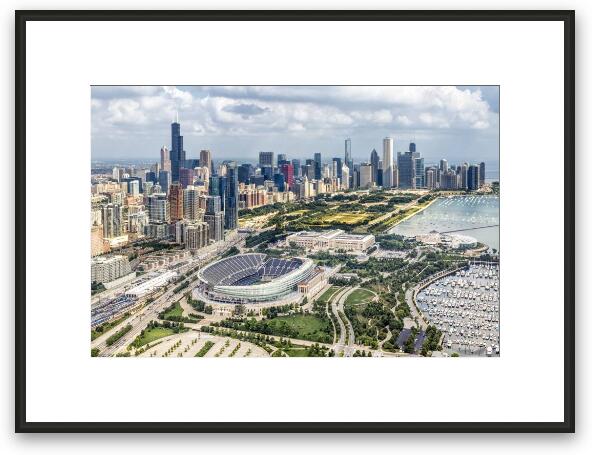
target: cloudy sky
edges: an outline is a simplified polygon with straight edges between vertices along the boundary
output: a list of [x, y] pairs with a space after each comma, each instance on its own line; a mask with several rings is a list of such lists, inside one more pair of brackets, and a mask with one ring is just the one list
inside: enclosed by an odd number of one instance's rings
[[112, 159], [158, 159], [161, 145], [170, 146], [170, 124], [177, 112], [188, 158], [198, 158], [200, 149], [211, 149], [214, 160], [232, 159], [256, 162], [259, 150], [287, 154], [289, 158], [311, 158], [315, 152], [322, 152], [324, 160], [343, 155], [345, 138], [350, 137], [352, 141], [352, 153], [355, 161], [367, 161], [373, 147], [381, 154], [382, 139], [387, 135], [395, 138], [395, 151], [406, 151], [410, 140], [414, 140], [427, 163], [446, 158], [453, 163], [457, 161], [485, 161], [496, 167], [498, 159], [499, 137], [499, 89], [491, 86], [275, 86], [94, 86], [92, 90], [92, 156], [93, 160]]

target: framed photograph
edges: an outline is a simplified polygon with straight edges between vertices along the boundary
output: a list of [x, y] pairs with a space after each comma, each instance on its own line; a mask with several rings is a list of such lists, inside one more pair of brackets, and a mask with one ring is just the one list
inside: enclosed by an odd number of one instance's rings
[[574, 432], [574, 11], [16, 11], [16, 432]]

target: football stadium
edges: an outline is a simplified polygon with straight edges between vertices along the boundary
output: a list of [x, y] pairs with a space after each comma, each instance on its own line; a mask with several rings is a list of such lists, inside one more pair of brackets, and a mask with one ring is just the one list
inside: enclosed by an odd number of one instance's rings
[[315, 265], [312, 260], [305, 258], [295, 258], [287, 259], [271, 258], [264, 254], [258, 253], [249, 253], [224, 258], [205, 267], [198, 274], [201, 291], [211, 300], [223, 303], [250, 303], [267, 302], [278, 300], [291, 293], [296, 292], [298, 284], [308, 279], [314, 273]]

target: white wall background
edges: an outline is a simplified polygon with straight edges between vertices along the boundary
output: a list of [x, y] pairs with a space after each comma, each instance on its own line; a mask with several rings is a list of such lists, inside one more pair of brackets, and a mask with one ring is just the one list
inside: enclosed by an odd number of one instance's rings
[[[1, 25], [3, 58], [0, 72], [2, 100], [0, 111], [0, 144], [4, 154], [2, 170], [5, 174], [0, 180], [2, 194], [1, 213], [5, 214], [0, 223], [0, 236], [5, 242], [1, 273], [4, 311], [1, 319], [0, 346], [2, 350], [0, 373], [1, 388], [0, 417], [0, 451], [7, 453], [114, 453], [157, 453], [174, 450], [256, 453], [293, 453], [329, 451], [343, 454], [395, 450], [402, 452], [475, 453], [497, 453], [504, 451], [527, 453], [578, 453], [584, 451], [592, 439], [586, 431], [590, 426], [590, 390], [585, 385], [591, 378], [589, 354], [584, 346], [591, 346], [591, 333], [586, 330], [591, 315], [583, 286], [590, 271], [583, 259], [590, 256], [592, 245], [589, 234], [592, 222], [589, 207], [592, 187], [585, 188], [584, 173], [592, 164], [588, 152], [592, 138], [588, 128], [582, 128], [577, 136], [577, 238], [578, 242], [576, 262], [578, 287], [576, 291], [577, 305], [577, 419], [577, 435], [293, 435], [93, 435], [17, 435], [13, 434], [14, 392], [14, 241], [13, 202], [14, 135], [14, 9], [77, 9], [84, 6], [77, 1], [38, 1], [5, 2], [2, 6]], [[590, 54], [590, 32], [586, 29], [592, 20], [592, 7], [583, 1], [557, 2], [524, 0], [518, 4], [506, 0], [499, 2], [480, 3], [479, 8], [562, 9], [576, 9], [577, 71], [577, 108], [578, 126], [589, 123], [589, 107], [592, 103], [590, 89], [581, 82], [591, 80], [590, 64], [586, 59]], [[436, 9], [445, 6], [451, 9], [469, 9], [475, 5], [467, 1], [448, 2], [444, 5], [437, 1], [393, 2], [369, 0], [363, 2], [347, 1], [326, 1], [321, 4], [307, 0], [298, 2], [283, 2], [283, 8], [382, 8]], [[110, 0], [101, 3], [93, 2], [87, 8], [185, 8], [198, 7], [196, 2], [174, 0], [165, 3], [151, 0], [118, 2]], [[248, 6], [243, 2], [199, 2], [199, 7], [239, 9]], [[250, 1], [248, 8], [270, 9], [276, 6], [274, 2]]]

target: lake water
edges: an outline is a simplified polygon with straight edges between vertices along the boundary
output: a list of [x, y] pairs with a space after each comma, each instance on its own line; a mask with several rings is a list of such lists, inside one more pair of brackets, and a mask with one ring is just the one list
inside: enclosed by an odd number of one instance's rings
[[419, 234], [424, 234], [434, 231], [441, 233], [455, 231], [451, 233], [471, 236], [490, 247], [499, 251], [499, 196], [483, 195], [473, 196], [456, 196], [439, 198], [426, 209], [391, 229], [390, 233], [414, 237]]

